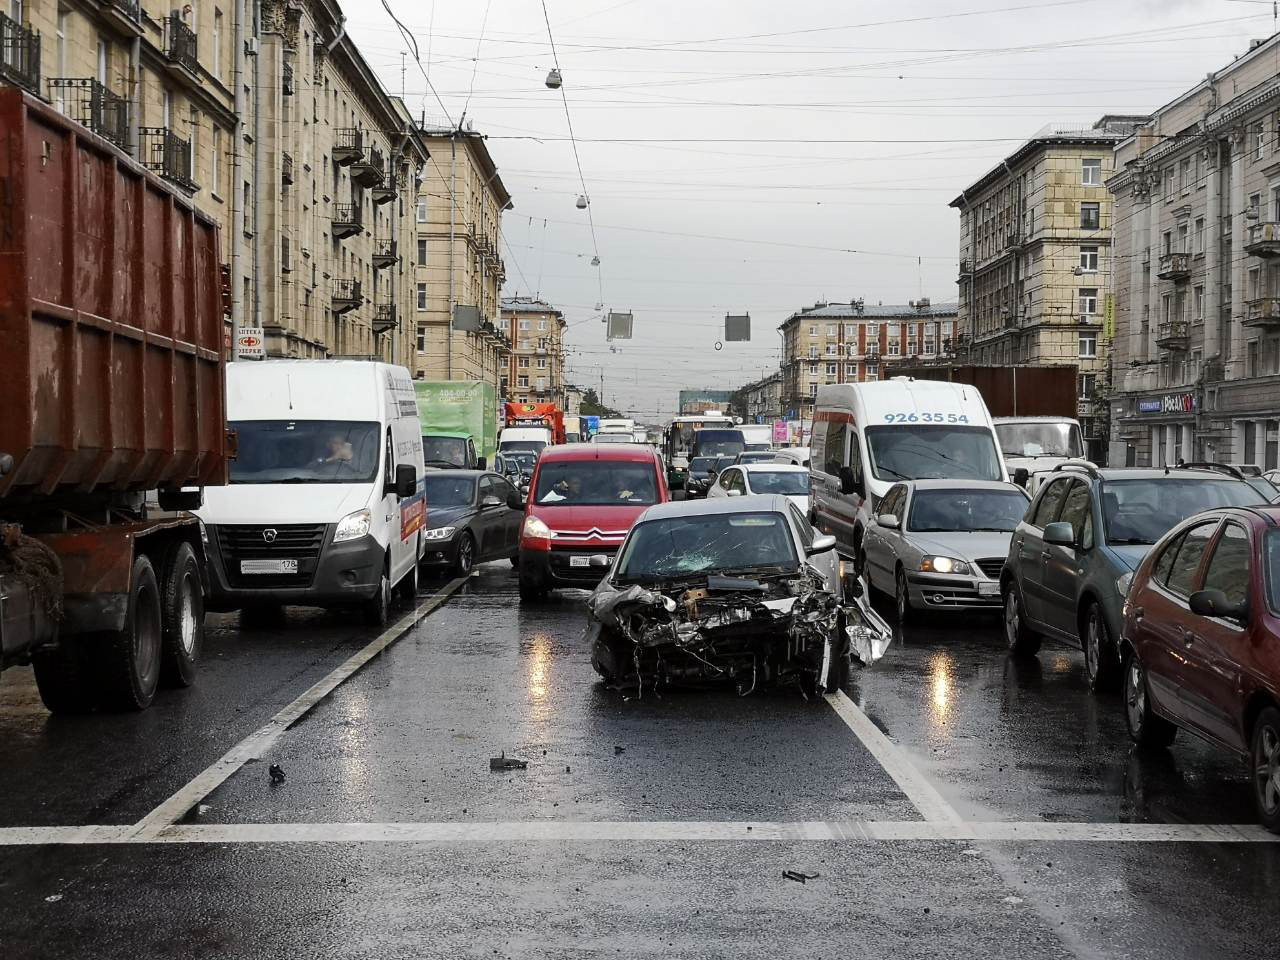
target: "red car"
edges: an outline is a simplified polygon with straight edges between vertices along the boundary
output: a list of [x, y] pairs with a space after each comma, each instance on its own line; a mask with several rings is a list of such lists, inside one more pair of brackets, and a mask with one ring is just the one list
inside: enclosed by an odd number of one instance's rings
[[617, 551], [636, 519], [651, 505], [670, 500], [663, 465], [652, 447], [646, 445], [581, 443], [546, 447], [539, 457], [530, 484], [520, 538], [519, 565], [520, 596], [524, 600], [539, 600], [556, 587], [594, 588], [606, 574]]
[[1130, 735], [1140, 745], [1168, 746], [1180, 727], [1241, 756], [1247, 763], [1259, 819], [1268, 830], [1280, 833], [1280, 507], [1263, 506], [1214, 509], [1191, 517], [1171, 530], [1149, 553], [1133, 576], [1125, 605], [1123, 640], [1125, 711]]

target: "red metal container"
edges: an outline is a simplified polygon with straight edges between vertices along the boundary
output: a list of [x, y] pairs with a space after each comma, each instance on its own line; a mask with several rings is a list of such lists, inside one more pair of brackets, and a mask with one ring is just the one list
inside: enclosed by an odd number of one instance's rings
[[0, 481], [0, 497], [128, 491], [226, 483], [226, 453], [223, 328], [217, 225], [180, 195], [113, 146], [15, 87], [0, 88], [0, 451], [14, 456], [15, 468]]
[[893, 376], [910, 376], [918, 379], [941, 380], [973, 386], [979, 389], [992, 417], [1019, 416], [1055, 416], [1073, 418], [1077, 417], [1077, 368], [1069, 365], [1039, 366], [939, 365], [894, 365], [889, 374]]

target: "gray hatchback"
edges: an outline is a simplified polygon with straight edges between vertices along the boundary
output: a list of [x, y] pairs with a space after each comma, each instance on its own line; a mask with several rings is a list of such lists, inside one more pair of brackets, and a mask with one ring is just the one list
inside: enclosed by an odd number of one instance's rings
[[1153, 544], [1183, 519], [1206, 509], [1264, 503], [1264, 498], [1234, 470], [1210, 463], [1163, 469], [1099, 468], [1083, 460], [1061, 464], [1041, 486], [1012, 537], [1001, 577], [1005, 638], [1011, 653], [1034, 655], [1046, 634], [1083, 648], [1091, 689], [1114, 688], [1119, 675], [1117, 639], [1121, 632], [1123, 603], [1132, 574]]

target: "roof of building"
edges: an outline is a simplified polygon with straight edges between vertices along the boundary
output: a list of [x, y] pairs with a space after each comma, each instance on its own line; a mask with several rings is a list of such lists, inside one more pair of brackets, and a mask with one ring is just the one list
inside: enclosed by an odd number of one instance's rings
[[553, 306], [537, 297], [515, 297], [503, 298], [500, 302], [500, 309], [507, 312], [520, 313], [552, 314], [562, 317], [562, 312]]
[[968, 194], [978, 192], [1005, 177], [1012, 177], [1011, 168], [1034, 153], [1052, 145], [1103, 146], [1111, 147], [1128, 137], [1138, 127], [1149, 120], [1148, 116], [1110, 115], [1103, 115], [1093, 126], [1085, 127], [1078, 124], [1063, 124], [1055, 123], [1044, 126], [1003, 160], [966, 188], [948, 206], [961, 207], [968, 205]]
[[[500, 209], [512, 209], [514, 205], [510, 195], [498, 174], [496, 165], [487, 148], [485, 136], [469, 128], [453, 129], [446, 124], [428, 120], [422, 124], [420, 132], [429, 145], [432, 140], [462, 140], [468, 144], [474, 153], [485, 176], [485, 184], [491, 188], [498, 198]], [[441, 154], [436, 153], [436, 165], [438, 172], [442, 171], [447, 161]]]
[[802, 308], [784, 321], [779, 328], [797, 319], [834, 319], [929, 318], [955, 316], [958, 312], [958, 303], [933, 304], [926, 300], [918, 304], [898, 305], [843, 303], [817, 303], [812, 307]]

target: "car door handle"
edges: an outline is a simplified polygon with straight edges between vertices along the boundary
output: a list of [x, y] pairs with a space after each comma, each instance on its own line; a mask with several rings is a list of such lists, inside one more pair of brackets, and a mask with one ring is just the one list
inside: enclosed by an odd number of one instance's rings
[[1045, 560], [1049, 559], [1051, 555], [1051, 551], [1046, 550], [1042, 552], [1041, 557], [1044, 561]]

